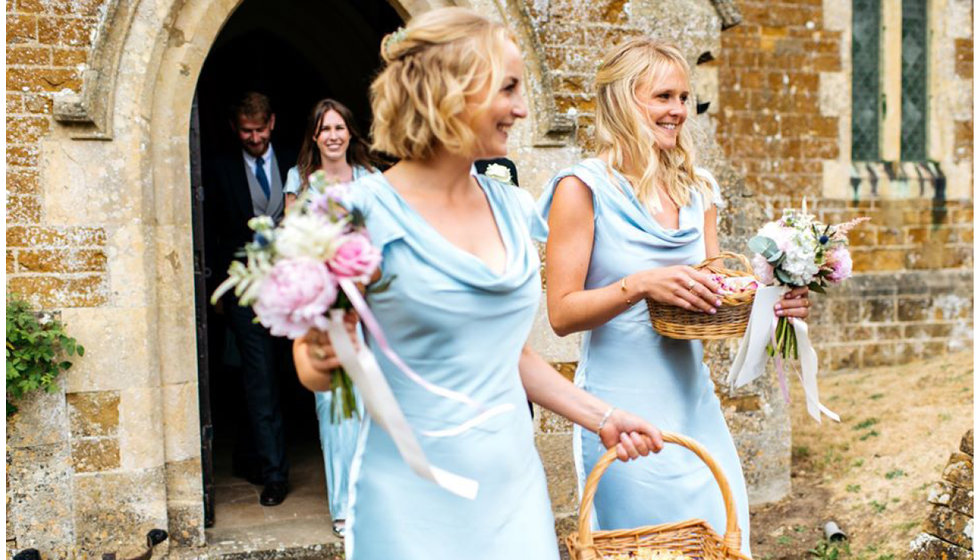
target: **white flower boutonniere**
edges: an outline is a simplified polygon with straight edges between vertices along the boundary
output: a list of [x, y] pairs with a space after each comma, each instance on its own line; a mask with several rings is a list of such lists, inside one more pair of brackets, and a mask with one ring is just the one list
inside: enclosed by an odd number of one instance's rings
[[484, 174], [488, 177], [503, 183], [512, 184], [512, 176], [509, 168], [500, 164], [495, 163], [488, 166]]

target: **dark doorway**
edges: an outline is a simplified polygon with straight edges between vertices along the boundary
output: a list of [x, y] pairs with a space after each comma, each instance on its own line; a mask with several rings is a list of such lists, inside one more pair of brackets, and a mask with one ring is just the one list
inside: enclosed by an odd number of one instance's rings
[[[277, 119], [272, 141], [276, 154], [296, 154], [301, 143], [308, 113], [319, 98], [333, 97], [352, 109], [363, 131], [369, 130], [370, 116], [367, 88], [380, 66], [379, 49], [381, 38], [403, 23], [386, 0], [245, 0], [228, 20], [213, 45], [200, 74], [195, 97], [195, 128], [191, 135], [191, 157], [194, 180], [195, 253], [204, 252], [198, 270], [206, 289], [197, 289], [199, 366], [206, 521], [207, 526], [221, 527], [221, 495], [222, 484], [229, 484], [232, 477], [230, 464], [239, 412], [244, 405], [238, 370], [241, 364], [224, 319], [206, 300], [226, 274], [214, 268], [212, 233], [223, 213], [209, 193], [207, 166], [221, 153], [240, 150], [230, 128], [228, 108], [238, 94], [251, 89], [270, 96]], [[279, 381], [291, 474], [319, 473], [297, 480], [291, 475], [293, 490], [282, 506], [266, 509], [248, 518], [260, 526], [274, 520], [271, 510], [288, 511], [293, 517], [306, 483], [320, 484], [321, 507], [326, 508], [317, 424], [312, 394], [298, 385], [289, 354], [290, 342], [282, 340]], [[258, 507], [258, 487], [251, 502], [238, 491], [243, 507]], [[280, 161], [280, 165], [292, 166], [295, 161]]]

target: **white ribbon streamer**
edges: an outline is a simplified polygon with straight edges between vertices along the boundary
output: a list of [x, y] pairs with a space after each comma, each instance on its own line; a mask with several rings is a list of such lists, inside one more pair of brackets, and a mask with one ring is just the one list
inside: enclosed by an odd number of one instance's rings
[[[766, 350], [772, 336], [773, 323], [777, 319], [773, 311], [774, 306], [790, 288], [784, 286], [765, 286], [757, 290], [746, 330], [727, 378], [730, 389], [734, 390], [751, 382], [763, 374], [768, 357]], [[822, 413], [836, 421], [840, 421], [838, 416], [819, 402], [817, 379], [818, 366], [816, 352], [810, 341], [807, 326], [804, 321], [791, 318], [790, 323], [797, 335], [797, 346], [801, 361], [801, 380], [806, 399], [808, 413], [819, 423]]]
[[363, 346], [357, 351], [350, 339], [344, 325], [344, 310], [330, 310], [330, 318], [327, 329], [331, 342], [344, 369], [358, 387], [366, 409], [374, 421], [389, 434], [403, 459], [416, 474], [459, 496], [474, 500], [480, 487], [477, 481], [450, 472], [430, 464], [402, 412], [371, 351]]

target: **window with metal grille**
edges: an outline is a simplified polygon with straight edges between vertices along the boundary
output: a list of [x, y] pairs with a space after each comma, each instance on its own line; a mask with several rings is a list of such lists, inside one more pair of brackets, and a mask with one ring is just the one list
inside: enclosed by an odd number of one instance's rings
[[[912, 162], [927, 161], [928, 89], [928, 0], [901, 0], [901, 14], [888, 13], [895, 17], [891, 21], [896, 25], [900, 17], [901, 36], [899, 41], [897, 25], [887, 29], [881, 0], [852, 0], [852, 161], [898, 160]], [[900, 47], [901, 75], [884, 75], [883, 44]], [[893, 108], [900, 109], [900, 122], [888, 126], [888, 111]], [[882, 148], [883, 144], [897, 147], [894, 153], [882, 154], [883, 149], [890, 152], [895, 148]], [[886, 10], [896, 5], [888, 1]]]
[[928, 33], [926, 0], [902, 0], [902, 23], [901, 130], [901, 160], [906, 161], [924, 161], [926, 157], [927, 93], [927, 50]]
[[880, 0], [855, 0], [853, 4], [852, 59], [852, 161], [875, 161], [879, 159], [879, 124], [881, 13]]

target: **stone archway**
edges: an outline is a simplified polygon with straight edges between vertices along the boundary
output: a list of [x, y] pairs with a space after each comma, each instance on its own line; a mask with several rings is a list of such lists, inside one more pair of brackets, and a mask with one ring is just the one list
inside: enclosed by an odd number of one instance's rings
[[[108, 22], [122, 25], [126, 31], [108, 28], [94, 58], [105, 65], [88, 73], [81, 97], [63, 99], [62, 121], [67, 123], [72, 136], [113, 140], [86, 145], [99, 146], [105, 160], [121, 162], [116, 182], [123, 198], [134, 201], [119, 220], [131, 223], [126, 241], [119, 239], [120, 253], [132, 257], [128, 265], [139, 271], [130, 278], [144, 296], [142, 310], [149, 340], [144, 366], [153, 373], [142, 390], [148, 407], [154, 412], [133, 427], [134, 433], [158, 436], [157, 444], [143, 455], [161, 471], [159, 490], [152, 498], [152, 516], [159, 527], [164, 520], [177, 546], [200, 546], [206, 544], [202, 507], [200, 436], [197, 405], [197, 364], [193, 351], [195, 337], [193, 265], [188, 132], [195, 85], [213, 41], [240, 3], [235, 0], [173, 2], [164, 5], [120, 0], [110, 8]], [[442, 2], [391, 0], [392, 6], [404, 16], [420, 13]], [[514, 15], [494, 2], [489, 3], [502, 20]]]

